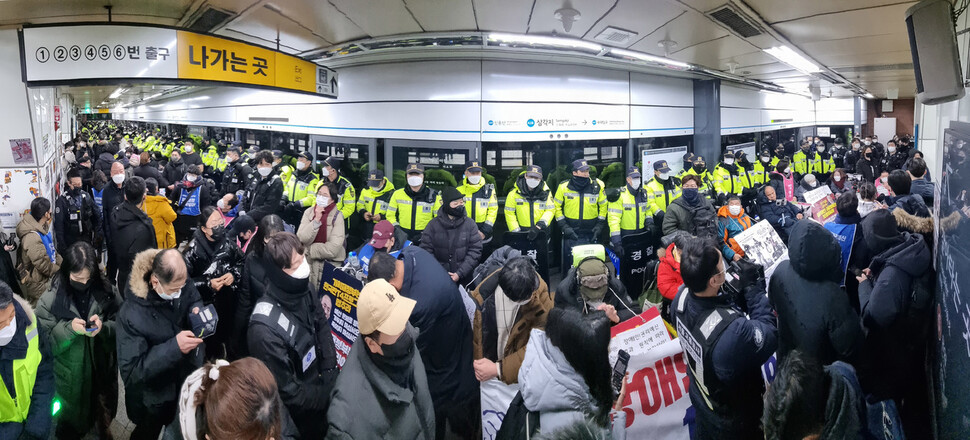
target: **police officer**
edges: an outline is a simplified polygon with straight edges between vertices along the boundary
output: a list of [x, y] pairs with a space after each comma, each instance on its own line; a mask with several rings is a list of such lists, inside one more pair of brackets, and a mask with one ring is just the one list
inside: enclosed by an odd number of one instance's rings
[[329, 157], [322, 163], [321, 175], [324, 181], [329, 181], [332, 186], [335, 190], [332, 194], [337, 199], [336, 208], [342, 213], [348, 224], [356, 206], [356, 191], [351, 182], [339, 173], [340, 165], [340, 159], [335, 157]]
[[632, 165], [627, 171], [626, 186], [619, 189], [618, 199], [608, 204], [608, 222], [610, 230], [610, 243], [615, 250], [622, 250], [622, 236], [643, 232], [653, 223], [654, 206], [652, 202], [652, 194], [642, 187], [642, 178], [639, 169]]
[[892, 140], [889, 140], [886, 145], [887, 153], [882, 162], [882, 169], [890, 172], [895, 170], [902, 169], [903, 165], [909, 157], [908, 152], [899, 149], [896, 142]]
[[282, 216], [287, 223], [294, 225], [299, 225], [304, 209], [315, 204], [316, 191], [320, 184], [321, 180], [319, 175], [312, 171], [312, 155], [305, 151], [298, 154], [295, 172], [290, 173], [284, 181], [284, 193], [287, 203]]
[[651, 200], [653, 207], [655, 227], [662, 224], [664, 214], [668, 206], [681, 195], [681, 180], [677, 177], [670, 175], [671, 170], [666, 160], [661, 160], [653, 163], [654, 173], [654, 177], [645, 184], [645, 188], [651, 195]]
[[852, 174], [856, 173], [856, 164], [861, 157], [861, 141], [857, 138], [853, 138], [851, 142], [851, 149], [847, 151], [844, 159], [844, 167], [848, 173]]
[[816, 150], [810, 142], [803, 142], [800, 147], [800, 150], [794, 154], [792, 162], [792, 168], [795, 175], [796, 181], [800, 181], [803, 176], [807, 174], [812, 174], [819, 175], [823, 173], [822, 159], [816, 154]]
[[689, 238], [681, 253], [680, 268], [684, 284], [673, 301], [673, 320], [688, 362], [689, 394], [695, 412], [696, 440], [719, 439], [748, 439], [763, 438], [760, 421], [763, 409], [762, 396], [764, 389], [761, 367], [777, 349], [777, 325], [773, 310], [766, 297], [763, 269], [742, 259], [734, 267], [739, 267], [737, 287], [726, 285], [727, 267], [715, 239]]
[[55, 203], [54, 230], [56, 238], [57, 250], [59, 254], [65, 255], [68, 248], [77, 241], [82, 241], [93, 244], [99, 241], [101, 228], [100, 219], [93, 197], [83, 190], [83, 184], [80, 173], [77, 169], [72, 169], [67, 174], [67, 190], [59, 196]]
[[393, 224], [401, 228], [407, 235], [409, 240], [416, 244], [420, 241], [421, 234], [429, 222], [436, 216], [441, 204], [440, 193], [424, 184], [424, 165], [417, 163], [408, 164], [406, 169], [407, 185], [394, 191], [389, 202], [387, 212], [387, 219]]
[[722, 156], [722, 161], [717, 164], [712, 173], [713, 188], [717, 196], [720, 205], [726, 204], [726, 199], [732, 195], [741, 195], [744, 188], [742, 176], [745, 170], [736, 163], [736, 157], [734, 151], [727, 151]]
[[827, 151], [827, 147], [824, 142], [820, 141], [815, 143], [815, 148], [818, 158], [820, 173], [815, 174], [822, 182], [827, 181], [829, 177], [835, 170], [835, 162], [832, 154]]
[[682, 180], [684, 176], [692, 174], [697, 175], [701, 177], [702, 184], [699, 188], [699, 193], [708, 195], [713, 199], [712, 191], [711, 176], [706, 167], [706, 162], [702, 156], [694, 156], [691, 167], [687, 168], [681, 173], [680, 177]]
[[363, 189], [357, 202], [356, 210], [360, 213], [364, 221], [363, 237], [369, 237], [372, 235], [374, 226], [379, 222], [386, 219], [387, 215], [388, 204], [395, 189], [394, 185], [386, 178], [383, 171], [379, 169], [372, 169], [368, 175], [367, 186]]
[[837, 138], [833, 146], [831, 147], [830, 152], [835, 168], [844, 168], [844, 163], [845, 157], [848, 151], [846, 147], [842, 138]]
[[555, 205], [552, 192], [544, 180], [541, 167], [531, 164], [517, 179], [515, 184], [506, 197], [505, 208], [505, 216], [506, 224], [510, 232], [521, 232], [528, 231], [531, 239], [535, 239], [538, 233], [547, 229], [555, 216]]
[[605, 225], [607, 210], [607, 202], [602, 181], [598, 179], [590, 179], [590, 167], [585, 159], [577, 159], [572, 162], [572, 178], [561, 183], [555, 195], [556, 218], [562, 232], [564, 251], [563, 256], [564, 270], [568, 265], [572, 247], [578, 245], [596, 243]]
[[754, 186], [759, 186], [767, 183], [768, 181], [769, 174], [775, 167], [772, 165], [773, 159], [770, 149], [764, 148], [758, 156], [757, 161], [753, 164], [752, 169], [748, 172]]
[[241, 145], [234, 145], [228, 149], [225, 159], [227, 163], [222, 179], [222, 194], [236, 194], [241, 191], [243, 191], [252, 179], [253, 170], [241, 156], [242, 152]]
[[[491, 242], [493, 229], [498, 213], [498, 204], [494, 185], [486, 183], [483, 174], [483, 169], [478, 159], [466, 162], [463, 184], [457, 188], [463, 197], [467, 216], [475, 221], [483, 241], [483, 245], [487, 245]], [[482, 260], [488, 256], [483, 254]]]
[[773, 169], [777, 164], [779, 162], [783, 159], [787, 159], [790, 163], [792, 159], [788, 157], [786, 153], [786, 148], [785, 144], [779, 143], [775, 148], [773, 152], [773, 157], [771, 163]]

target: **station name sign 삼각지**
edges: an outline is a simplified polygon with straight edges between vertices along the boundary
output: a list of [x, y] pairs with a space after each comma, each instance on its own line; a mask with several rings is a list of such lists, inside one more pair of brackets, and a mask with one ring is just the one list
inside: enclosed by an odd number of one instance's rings
[[247, 43], [215, 36], [162, 27], [126, 25], [67, 25], [31, 27], [22, 30], [22, 49], [25, 82], [53, 84], [90, 80], [114, 79], [176, 82], [180, 80], [209, 81], [274, 88], [337, 97], [337, 75], [334, 71], [297, 57]]

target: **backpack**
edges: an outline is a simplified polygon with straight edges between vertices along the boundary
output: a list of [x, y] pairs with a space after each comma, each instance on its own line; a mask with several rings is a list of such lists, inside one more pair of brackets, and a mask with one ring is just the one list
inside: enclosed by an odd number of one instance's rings
[[690, 231], [692, 235], [699, 237], [716, 237], [717, 235], [715, 223], [716, 215], [713, 209], [705, 205], [701, 204], [696, 207], [687, 207], [689, 214]]

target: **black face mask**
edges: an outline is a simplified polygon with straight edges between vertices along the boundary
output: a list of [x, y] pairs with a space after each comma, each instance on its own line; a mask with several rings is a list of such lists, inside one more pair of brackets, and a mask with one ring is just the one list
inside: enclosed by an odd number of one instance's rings
[[463, 205], [457, 208], [453, 208], [449, 205], [443, 206], [443, 211], [447, 214], [454, 217], [459, 218], [463, 217], [466, 213], [465, 208]]
[[404, 332], [395, 343], [387, 345], [381, 343], [381, 348], [383, 355], [372, 353], [368, 350], [371, 359], [389, 378], [397, 384], [406, 388], [412, 374], [411, 363], [414, 353], [414, 345], [413, 338], [411, 334], [413, 328], [408, 324]]
[[220, 241], [224, 239], [226, 234], [226, 230], [224, 225], [218, 225], [218, 226], [211, 228], [211, 237], [212, 241], [216, 242]]
[[70, 281], [70, 285], [72, 289], [77, 290], [75, 291], [83, 292], [87, 290], [91, 283], [90, 278], [87, 282], [83, 283], [71, 279]]
[[703, 165], [697, 165], [693, 166], [693, 170], [697, 173], [700, 174], [706, 171], [706, 167]]

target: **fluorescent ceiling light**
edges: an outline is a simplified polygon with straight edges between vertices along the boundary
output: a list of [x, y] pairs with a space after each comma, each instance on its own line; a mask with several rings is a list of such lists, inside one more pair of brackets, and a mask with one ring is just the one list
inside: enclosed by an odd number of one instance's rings
[[537, 45], [541, 45], [570, 48], [581, 49], [597, 52], [602, 51], [602, 46], [598, 44], [576, 39], [568, 38], [561, 38], [544, 36], [498, 33], [490, 33], [488, 39], [492, 41], [511, 43]]
[[768, 49], [764, 49], [765, 52], [782, 62], [802, 72], [810, 74], [819, 72], [820, 68], [808, 59], [800, 55], [787, 46], [779, 46]]
[[615, 48], [611, 48], [610, 53], [618, 56], [631, 58], [644, 61], [662, 64], [677, 67], [684, 69], [691, 69], [689, 64], [673, 60], [644, 53]]
[[875, 99], [874, 95], [868, 92], [867, 91], [864, 96], [868, 99]]
[[118, 98], [129, 89], [125, 89], [120, 87], [117, 89], [109, 95], [109, 99], [116, 99]]

